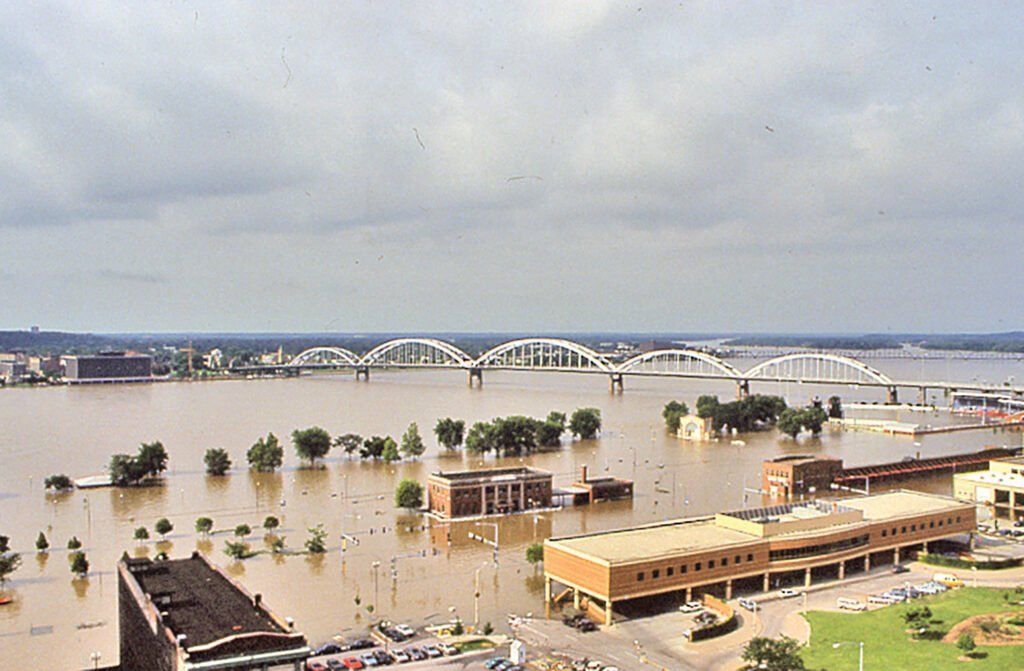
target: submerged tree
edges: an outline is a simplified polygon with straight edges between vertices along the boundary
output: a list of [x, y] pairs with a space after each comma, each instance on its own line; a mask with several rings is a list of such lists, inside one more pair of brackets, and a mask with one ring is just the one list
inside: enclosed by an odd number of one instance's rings
[[416, 422], [412, 422], [409, 426], [403, 436], [400, 449], [403, 455], [408, 458], [416, 458], [422, 455], [425, 451], [425, 447]]
[[439, 443], [448, 450], [455, 450], [462, 445], [464, 439], [465, 423], [463, 420], [455, 420], [451, 418], [440, 418], [435, 426], [434, 431]]
[[259, 472], [273, 472], [282, 465], [284, 451], [274, 433], [269, 433], [266, 438], [261, 437], [247, 450], [247, 460], [251, 468]]
[[569, 428], [574, 435], [584, 440], [589, 440], [596, 437], [601, 428], [601, 414], [600, 409], [589, 407], [587, 408], [578, 408], [573, 412], [569, 422]]
[[89, 569], [89, 562], [84, 552], [78, 551], [72, 556], [70, 564], [70, 570], [76, 577], [81, 578], [85, 577], [88, 573]]
[[398, 484], [395, 491], [395, 506], [409, 509], [419, 509], [423, 504], [423, 487], [418, 481], [410, 479], [403, 479]]
[[292, 431], [292, 441], [298, 456], [312, 467], [316, 465], [316, 461], [326, 456], [331, 449], [332, 441], [329, 433], [324, 429], [318, 426], [314, 426], [306, 429]]
[[214, 476], [224, 476], [233, 464], [227, 451], [222, 448], [210, 448], [205, 452], [204, 459], [207, 474]]

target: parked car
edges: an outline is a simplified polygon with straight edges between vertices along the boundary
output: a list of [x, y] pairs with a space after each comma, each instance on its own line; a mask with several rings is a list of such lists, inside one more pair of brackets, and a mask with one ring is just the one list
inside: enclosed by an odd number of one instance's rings
[[346, 669], [353, 670], [359, 670], [364, 668], [364, 664], [358, 658], [349, 656], [343, 659], [343, 663]]
[[598, 628], [596, 624], [592, 621], [588, 619], [583, 619], [585, 620], [580, 621], [576, 627], [577, 630], [583, 633], [586, 633], [596, 631]]
[[958, 588], [964, 585], [963, 581], [953, 574], [937, 573], [933, 577], [933, 581], [950, 588]]
[[[406, 649], [414, 661], [420, 661], [424, 660], [428, 658], [427, 654], [421, 649], [417, 647], [410, 647]], [[489, 668], [494, 668], [492, 667], [486, 667]]]
[[323, 663], [319, 661], [308, 660], [305, 665], [306, 671], [327, 671], [327, 666]]
[[798, 592], [796, 590], [789, 588], [784, 588], [778, 591], [778, 596], [781, 598], [792, 598], [798, 596]]
[[376, 643], [372, 640], [368, 638], [360, 638], [354, 640], [349, 643], [349, 650], [358, 650], [370, 648], [375, 647]]
[[509, 660], [502, 657], [496, 657], [490, 659], [486, 661], [484, 665], [486, 669], [491, 670], [495, 669], [499, 665]]
[[679, 611], [685, 613], [695, 613], [700, 611], [704, 609], [702, 602], [698, 601], [688, 601], [679, 607]]
[[398, 649], [391, 652], [392, 656], [397, 663], [406, 663], [412, 661], [412, 658], [406, 650]]
[[413, 628], [406, 624], [396, 624], [393, 628], [406, 638], [411, 638], [415, 636], [416, 632]]
[[365, 667], [376, 667], [380, 665], [375, 655], [371, 653], [363, 653], [359, 658]]
[[868, 603], [882, 605], [890, 605], [898, 600], [885, 595], [883, 594], [881, 595], [872, 595], [868, 597]]
[[437, 658], [442, 656], [443, 654], [436, 646], [432, 645], [423, 645], [422, 648], [429, 658]]
[[452, 656], [458, 655], [461, 651], [456, 647], [447, 643], [442, 642], [437, 644], [437, 646], [445, 655]]
[[329, 642], [321, 645], [312, 651], [311, 656], [317, 656], [338, 654], [345, 652], [340, 644]]
[[900, 564], [897, 564], [892, 567], [892, 573], [897, 574], [901, 574], [909, 572], [909, 568]]
[[738, 604], [742, 607], [748, 610], [753, 611], [757, 610], [757, 603], [750, 599], [746, 598], [738, 598]]
[[841, 597], [837, 599], [837, 608], [855, 611], [861, 611], [866, 610], [866, 604], [857, 599], [846, 597]]
[[327, 664], [328, 668], [332, 671], [340, 671], [345, 669], [344, 663], [340, 660], [336, 658], [332, 658], [327, 660]]

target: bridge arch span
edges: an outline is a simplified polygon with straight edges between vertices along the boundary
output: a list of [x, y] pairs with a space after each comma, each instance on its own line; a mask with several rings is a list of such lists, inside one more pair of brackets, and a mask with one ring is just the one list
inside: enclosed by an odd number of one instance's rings
[[823, 352], [804, 352], [782, 355], [759, 363], [742, 374], [743, 378], [749, 380], [797, 380], [821, 382], [876, 384], [891, 387], [894, 383], [888, 376], [860, 361], [851, 357]]
[[381, 343], [366, 353], [358, 362], [360, 366], [433, 367], [464, 367], [472, 363], [472, 358], [460, 349], [446, 342], [430, 338], [400, 338]]
[[743, 374], [732, 365], [712, 355], [697, 350], [681, 349], [667, 349], [647, 352], [628, 359], [617, 367], [616, 373], [631, 373], [655, 375], [670, 375], [682, 373], [695, 377], [721, 377], [740, 379]]
[[491, 368], [537, 370], [553, 370], [614, 373], [614, 366], [602, 355], [583, 345], [568, 340], [552, 338], [527, 338], [510, 341], [496, 346], [480, 355], [472, 364], [475, 369]]
[[359, 357], [345, 348], [329, 347], [313, 347], [302, 352], [289, 361], [285, 366], [290, 367], [307, 367], [319, 365], [328, 366], [346, 365], [355, 366], [359, 364]]

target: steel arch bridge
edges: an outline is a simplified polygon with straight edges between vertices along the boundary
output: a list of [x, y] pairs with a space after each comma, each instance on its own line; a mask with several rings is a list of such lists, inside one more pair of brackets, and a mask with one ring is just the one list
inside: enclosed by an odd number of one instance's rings
[[726, 380], [736, 383], [738, 396], [748, 395], [750, 382], [849, 385], [886, 388], [889, 402], [896, 402], [896, 387], [917, 388], [923, 397], [927, 389], [1001, 391], [1024, 397], [1024, 388], [964, 382], [928, 381], [898, 381], [854, 357], [818, 351], [796, 352], [770, 358], [742, 371], [723, 359], [699, 350], [681, 349], [662, 349], [641, 354], [619, 363], [585, 345], [565, 339], [542, 337], [521, 338], [500, 344], [474, 357], [452, 344], [435, 338], [404, 337], [383, 342], [361, 355], [340, 347], [325, 346], [306, 349], [286, 364], [254, 367], [245, 370], [299, 372], [305, 369], [354, 368], [358, 377], [369, 378], [370, 368], [433, 368], [466, 370], [471, 386], [475, 380], [482, 384], [483, 370], [511, 370], [601, 374], [609, 376], [612, 390], [622, 391], [624, 376], [645, 376]]
[[743, 373], [743, 377], [748, 380], [769, 380], [779, 382], [811, 382], [891, 386], [895, 383], [886, 375], [860, 361], [850, 357], [822, 352], [805, 352], [788, 354], [769, 359], [758, 364]]

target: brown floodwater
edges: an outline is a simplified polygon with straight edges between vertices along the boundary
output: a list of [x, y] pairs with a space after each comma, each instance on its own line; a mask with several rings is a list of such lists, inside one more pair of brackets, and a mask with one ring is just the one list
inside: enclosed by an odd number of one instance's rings
[[[420, 624], [450, 618], [453, 611], [471, 622], [474, 610], [474, 576], [479, 568], [481, 621], [503, 626], [507, 613], [543, 612], [543, 581], [523, 557], [526, 545], [549, 536], [604, 529], [743, 506], [745, 487], [758, 487], [761, 460], [784, 452], [838, 455], [850, 465], [974, 450], [986, 445], [1020, 444], [1021, 435], [983, 431], [911, 438], [839, 431], [794, 442], [769, 432], [740, 436], [746, 444], [681, 442], [664, 432], [659, 412], [673, 397], [692, 404], [701, 392], [733, 397], [730, 383], [627, 378], [625, 394], [611, 396], [603, 376], [487, 372], [483, 389], [468, 389], [464, 373], [441, 371], [374, 372], [369, 384], [344, 374], [282, 379], [2, 390], [0, 396], [0, 532], [8, 536], [25, 561], [6, 586], [16, 602], [0, 608], [0, 659], [30, 659], [36, 667], [86, 668], [92, 651], [101, 652], [103, 665], [117, 661], [117, 595], [114, 565], [121, 553], [182, 556], [199, 548], [282, 614], [292, 617], [313, 642], [365, 630], [371, 604], [379, 616]], [[423, 480], [432, 471], [521, 462], [553, 471], [556, 486], [569, 484], [584, 463], [595, 473], [635, 479], [636, 499], [500, 519], [498, 565], [493, 564], [491, 549], [468, 538], [470, 530], [490, 537], [494, 528], [466, 522], [446, 526], [393, 508], [393, 487], [403, 476]], [[543, 415], [591, 405], [602, 409], [605, 430], [599, 440], [566, 444], [559, 451], [506, 460], [443, 454], [430, 432], [437, 418], [450, 415], [471, 422], [509, 414]], [[293, 429], [317, 424], [332, 432], [400, 436], [411, 421], [417, 421], [429, 447], [422, 460], [391, 465], [355, 462], [333, 454], [320, 470], [301, 470], [287, 438]], [[140, 442], [160, 439], [170, 452], [169, 470], [163, 487], [100, 489], [50, 496], [43, 491], [43, 478], [56, 472], [78, 477], [102, 472], [112, 452], [134, 452]], [[301, 549], [309, 527], [322, 523], [330, 534], [330, 552], [323, 556], [259, 556], [236, 563], [222, 552], [230, 531], [201, 540], [192, 529], [197, 516], [212, 516], [219, 531], [245, 522], [257, 530], [270, 514], [280, 517], [288, 548]], [[874, 364], [895, 378], [1000, 380], [1024, 374], [1021, 362], [881, 361]], [[288, 446], [283, 472], [256, 475], [245, 469], [245, 449], [270, 430]], [[754, 392], [784, 394], [792, 404], [837, 392], [847, 400], [882, 401], [881, 390], [755, 384]], [[64, 547], [72, 534], [81, 539], [93, 569], [86, 580], [72, 580]], [[210, 446], [227, 448], [236, 466], [226, 478], [205, 476], [201, 457]], [[131, 537], [135, 526], [152, 526], [162, 516], [176, 525], [165, 541], [137, 544]], [[959, 420], [945, 415], [886, 410], [870, 414], [935, 425]], [[941, 492], [952, 490], [948, 476], [910, 484]], [[41, 530], [51, 539], [52, 551], [37, 556], [33, 542]], [[361, 540], [342, 552], [340, 534], [344, 531]], [[266, 547], [259, 531], [248, 538], [254, 550]]]

